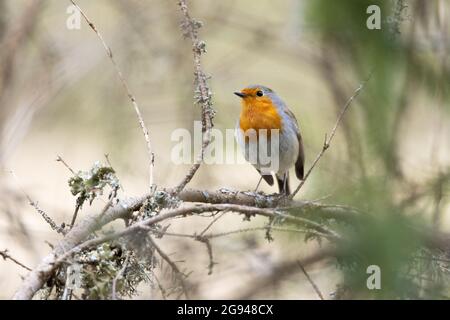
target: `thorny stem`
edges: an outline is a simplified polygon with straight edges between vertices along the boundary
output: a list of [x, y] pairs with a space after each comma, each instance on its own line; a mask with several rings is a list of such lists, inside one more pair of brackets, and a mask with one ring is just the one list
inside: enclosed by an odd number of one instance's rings
[[21, 267], [29, 271], [32, 271], [32, 269], [26, 266], [22, 263], [17, 260], [10, 255], [9, 254], [7, 249], [0, 251], [0, 256], [5, 260], [9, 259], [10, 260]]
[[178, 267], [170, 258], [158, 245], [150, 235], [149, 237], [148, 237], [152, 245], [156, 250], [161, 257], [167, 262], [172, 269], [175, 275], [178, 279], [179, 280], [186, 298], [189, 299], [188, 289], [184, 278], [186, 276], [179, 269]]
[[[55, 223], [50, 216], [47, 215], [45, 211], [40, 208], [37, 202], [33, 201], [32, 199], [19, 184], [20, 188], [20, 189], [23, 194], [27, 199], [29, 203], [47, 223], [53, 230], [64, 235], [66, 234], [66, 231]], [[13, 171], [10, 171], [11, 174], [16, 181], [18, 183], [20, 182], [19, 181], [16, 175]]]
[[299, 184], [295, 190], [288, 198], [292, 200], [305, 183], [310, 174], [326, 151], [329, 147], [344, 116], [346, 112], [349, 108], [354, 99], [358, 96], [366, 84], [370, 79], [373, 72], [371, 72], [367, 78], [367, 79], [362, 82], [354, 92], [352, 96], [348, 99], [346, 103], [342, 109], [327, 139], [327, 134], [325, 134], [325, 139], [321, 150], [313, 162], [313, 163], [305, 175], [303, 180]]
[[194, 19], [190, 16], [186, 0], [180, 0], [179, 4], [183, 17], [181, 25], [183, 35], [191, 40], [193, 50], [194, 72], [196, 87], [195, 94], [197, 103], [201, 104], [202, 114], [202, 144], [200, 153], [197, 159], [181, 182], [177, 186], [174, 190], [174, 194], [177, 194], [183, 190], [185, 186], [189, 183], [199, 168], [203, 160], [206, 148], [207, 148], [211, 141], [211, 130], [213, 126], [212, 120], [214, 116], [214, 111], [212, 108], [212, 95], [207, 82], [207, 78], [208, 78], [202, 69], [201, 60], [201, 56], [205, 51], [205, 43], [198, 38], [198, 29], [202, 26], [201, 22]]
[[104, 39], [102, 35], [94, 24], [87, 16], [74, 0], [69, 0], [80, 12], [90, 27], [96, 34], [100, 40], [109, 58], [113, 65], [122, 85], [126, 92], [134, 108], [141, 128], [145, 138], [149, 160], [149, 185], [150, 189], [154, 189], [154, 166], [155, 156], [153, 152], [149, 136], [149, 132], [146, 126], [141, 113], [135, 97], [132, 93], [127, 82], [124, 77], [123, 74], [115, 60], [113, 56], [113, 52]]
[[117, 285], [117, 281], [122, 277], [125, 271], [128, 266], [130, 256], [129, 252], [126, 256], [125, 260], [124, 260], [122, 268], [119, 271], [113, 280], [112, 285], [112, 300], [117, 300], [116, 289]]
[[324, 300], [324, 297], [320, 290], [316, 284], [309, 275], [304, 267], [300, 261], [298, 261], [298, 264], [303, 273], [312, 286], [314, 290], [321, 300]]

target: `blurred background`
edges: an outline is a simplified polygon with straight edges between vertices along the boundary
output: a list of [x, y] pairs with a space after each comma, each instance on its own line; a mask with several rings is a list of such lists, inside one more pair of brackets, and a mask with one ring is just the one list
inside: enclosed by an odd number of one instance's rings
[[[341, 109], [357, 87], [372, 73], [370, 79], [347, 113], [331, 146], [297, 197], [301, 199], [354, 206], [372, 219], [359, 231], [336, 225], [353, 238], [360, 257], [342, 264], [327, 261], [307, 270], [327, 299], [342, 286], [353, 288], [350, 298], [446, 298], [449, 293], [448, 283], [447, 252], [423, 250], [419, 236], [404, 226], [411, 224], [441, 232], [449, 232], [450, 122], [450, 83], [449, 62], [450, 2], [446, 0], [374, 1], [230, 0], [224, 1], [190, 0], [191, 16], [205, 23], [199, 35], [206, 43], [203, 65], [214, 95], [215, 127], [221, 130], [234, 127], [240, 111], [240, 101], [232, 93], [250, 84], [262, 84], [274, 89], [286, 102], [299, 120], [305, 145], [307, 169], [322, 147], [325, 133], [330, 131]], [[34, 267], [60, 238], [29, 204], [25, 192], [58, 224], [70, 222], [75, 202], [67, 183], [72, 173], [56, 159], [59, 155], [76, 171], [89, 169], [95, 161], [105, 162], [106, 153], [121, 183], [120, 196], [141, 195], [147, 191], [148, 163], [145, 142], [132, 106], [100, 41], [83, 20], [79, 31], [66, 28], [68, 1], [0, 0], [0, 250], [8, 249], [10, 254], [27, 266]], [[103, 35], [139, 104], [149, 131], [155, 155], [155, 183], [162, 187], [176, 186], [190, 166], [172, 164], [171, 157], [171, 132], [179, 127], [193, 130], [193, 121], [200, 119], [200, 109], [193, 101], [193, 62], [190, 42], [183, 39], [179, 26], [181, 16], [176, 1], [156, 0], [78, 0], [79, 4]], [[213, 241], [215, 267], [213, 275], [207, 276], [208, 255], [202, 243], [167, 238], [159, 242], [184, 269], [192, 272], [190, 278], [197, 285], [194, 298], [233, 298], [247, 279], [267, 273], [274, 264], [288, 258], [307, 255], [321, 245], [316, 241], [305, 241], [301, 235], [274, 232], [275, 241], [268, 242], [261, 231], [223, 236]], [[189, 186], [212, 190], [224, 187], [241, 190], [253, 190], [260, 177], [248, 163], [247, 164], [203, 165]], [[301, 273], [279, 282], [257, 294], [259, 298], [314, 299], [319, 298]], [[0, 261], [0, 298], [9, 299], [27, 272], [9, 261]], [[383, 274], [383, 290], [376, 294], [365, 289], [365, 264], [380, 264]], [[242, 217], [229, 215], [212, 227], [217, 232], [263, 225], [264, 218], [242, 223]], [[171, 225], [173, 231], [193, 232], [207, 225], [211, 220], [193, 217]], [[374, 4], [381, 9], [381, 29], [367, 29], [368, 6]], [[162, 298], [156, 285], [141, 285], [138, 298]], [[81, 216], [102, 206], [102, 199], [84, 207]], [[420, 251], [424, 253], [426, 264], [410, 257]], [[262, 182], [260, 189], [271, 194], [277, 191]], [[170, 282], [170, 274], [163, 270], [157, 276]], [[293, 188], [299, 182], [291, 178]]]

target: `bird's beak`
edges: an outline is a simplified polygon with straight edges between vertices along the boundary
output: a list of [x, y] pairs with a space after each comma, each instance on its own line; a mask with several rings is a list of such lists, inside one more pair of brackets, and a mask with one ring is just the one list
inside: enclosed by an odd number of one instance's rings
[[244, 98], [246, 95], [240, 92], [234, 92], [234, 94], [242, 98]]

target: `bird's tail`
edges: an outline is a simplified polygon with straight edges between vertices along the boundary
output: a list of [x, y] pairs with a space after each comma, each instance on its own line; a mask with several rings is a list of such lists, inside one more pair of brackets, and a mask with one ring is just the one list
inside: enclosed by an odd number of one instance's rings
[[282, 193], [286, 195], [290, 195], [291, 193], [291, 192], [289, 184], [289, 172], [287, 172], [283, 175], [276, 175], [279, 191], [280, 195]]

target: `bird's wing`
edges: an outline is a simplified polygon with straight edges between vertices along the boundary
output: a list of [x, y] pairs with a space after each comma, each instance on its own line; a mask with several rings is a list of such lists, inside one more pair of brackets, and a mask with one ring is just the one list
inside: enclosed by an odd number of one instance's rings
[[295, 165], [295, 172], [298, 179], [303, 180], [304, 176], [304, 169], [305, 157], [303, 143], [302, 138], [297, 120], [295, 116], [290, 109], [286, 109], [286, 114], [287, 112], [288, 116], [292, 118], [294, 122], [296, 127], [298, 143], [299, 147], [297, 159]]

